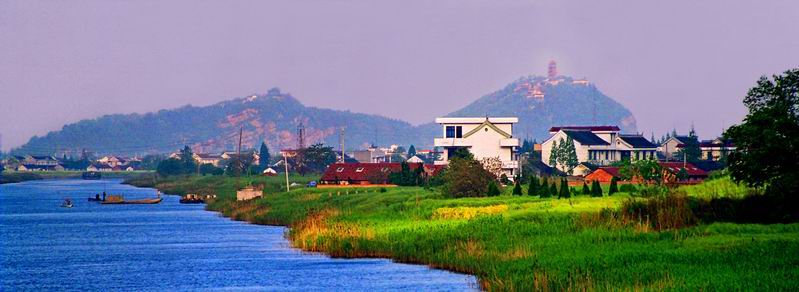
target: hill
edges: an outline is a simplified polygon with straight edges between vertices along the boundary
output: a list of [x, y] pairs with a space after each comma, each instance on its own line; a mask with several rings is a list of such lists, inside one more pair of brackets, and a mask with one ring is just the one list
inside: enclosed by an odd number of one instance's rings
[[[432, 123], [415, 126], [403, 121], [380, 116], [305, 106], [292, 96], [276, 88], [265, 94], [234, 99], [203, 107], [190, 106], [144, 114], [114, 114], [67, 125], [42, 137], [34, 137], [26, 144], [14, 150], [13, 153], [59, 154], [78, 154], [84, 149], [98, 153], [135, 154], [171, 152], [187, 144], [197, 151], [210, 152], [236, 149], [239, 127], [243, 129], [242, 148], [255, 148], [264, 140], [273, 151], [297, 147], [297, 129], [300, 124], [304, 125], [306, 146], [318, 142], [338, 146], [338, 129], [345, 126], [345, 148], [363, 148], [372, 143], [380, 145], [394, 144], [430, 147], [433, 137], [442, 135], [439, 126]], [[482, 97], [448, 116], [518, 116], [520, 121], [513, 131], [517, 137], [544, 140], [548, 135], [547, 129], [554, 125], [618, 125], [626, 132], [636, 132], [636, 123], [632, 113], [622, 105], [600, 92], [593, 84], [566, 76], [548, 77], [527, 76], [519, 79], [497, 91]]]
[[549, 136], [548, 129], [555, 125], [617, 125], [625, 132], [637, 132], [636, 120], [631, 112], [622, 105], [598, 90], [594, 85], [583, 79], [577, 80], [567, 76], [560, 76], [552, 78], [545, 77], [527, 76], [519, 79], [509, 84], [502, 89], [482, 97], [463, 108], [448, 115], [453, 117], [476, 116], [519, 116], [519, 122], [514, 128], [514, 132], [517, 137], [524, 138], [528, 135], [540, 141]]
[[84, 149], [99, 153], [135, 154], [172, 152], [187, 144], [197, 151], [207, 152], [237, 149], [239, 127], [243, 129], [242, 148], [255, 148], [264, 140], [273, 152], [281, 149], [297, 147], [297, 129], [300, 124], [304, 124], [306, 145], [320, 142], [330, 145], [338, 145], [338, 127], [346, 126], [346, 136], [347, 148], [372, 142], [385, 143], [392, 141], [421, 144], [422, 140], [416, 133], [416, 129], [406, 122], [379, 116], [303, 106], [295, 97], [272, 88], [267, 94], [234, 99], [203, 107], [190, 106], [144, 114], [121, 114], [109, 115], [64, 126], [61, 130], [51, 132], [42, 137], [34, 137], [26, 144], [11, 152], [18, 153], [79, 153]]

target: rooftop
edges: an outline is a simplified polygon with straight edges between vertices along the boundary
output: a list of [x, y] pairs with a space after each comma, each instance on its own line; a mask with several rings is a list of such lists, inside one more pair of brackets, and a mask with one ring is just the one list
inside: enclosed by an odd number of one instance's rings
[[555, 127], [551, 127], [549, 131], [552, 132], [557, 132], [561, 130], [579, 130], [597, 132], [617, 132], [621, 129], [617, 126], [557, 126]]
[[491, 123], [495, 124], [512, 123], [518, 123], [518, 117], [441, 117], [435, 119], [435, 123], [442, 124], [481, 124], [487, 120]]

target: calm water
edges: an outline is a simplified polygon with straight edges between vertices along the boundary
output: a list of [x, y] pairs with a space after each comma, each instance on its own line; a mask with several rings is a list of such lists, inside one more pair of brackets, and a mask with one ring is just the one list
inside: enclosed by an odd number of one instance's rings
[[[323, 255], [306, 253], [290, 248], [283, 236], [285, 228], [260, 226], [232, 221], [204, 210], [202, 205], [180, 205], [176, 196], [166, 196], [160, 205], [101, 205], [85, 200], [89, 195], [104, 190], [133, 199], [155, 196], [153, 190], [123, 185], [116, 181], [59, 180], [0, 185], [0, 290], [231, 290], [474, 290], [475, 277], [431, 269], [424, 266], [399, 264], [379, 259], [332, 259]], [[64, 197], [72, 197], [76, 207], [69, 209], [59, 207]]]

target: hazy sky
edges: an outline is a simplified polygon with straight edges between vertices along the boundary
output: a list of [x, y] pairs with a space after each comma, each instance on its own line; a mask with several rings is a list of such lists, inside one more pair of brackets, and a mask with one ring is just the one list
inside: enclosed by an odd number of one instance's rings
[[265, 92], [274, 85], [292, 94], [307, 105], [380, 114], [420, 124], [456, 109], [526, 74], [545, 75], [547, 60], [556, 59], [561, 73], [593, 81], [602, 91], [628, 107], [637, 118], [640, 131], [659, 135], [675, 127], [685, 133], [693, 121], [702, 138], [718, 135], [723, 127], [739, 121], [746, 112], [740, 101], [759, 76], [799, 66], [799, 1], [693, 1], [559, 1], [374, 1], [0, 1], [0, 131], [3, 149], [20, 145], [32, 136], [61, 128], [62, 124], [113, 113], [147, 112], [189, 104], [206, 105], [234, 97]]

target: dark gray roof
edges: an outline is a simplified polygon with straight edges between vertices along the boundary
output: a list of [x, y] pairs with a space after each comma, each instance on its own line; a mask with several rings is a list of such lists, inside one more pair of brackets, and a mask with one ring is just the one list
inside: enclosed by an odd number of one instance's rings
[[638, 135], [620, 135], [619, 138], [629, 144], [634, 148], [657, 148], [657, 145], [654, 144], [650, 141], [642, 136]]
[[608, 142], [602, 139], [593, 133], [589, 131], [579, 130], [563, 130], [563, 132], [576, 141], [583, 145], [610, 145]]

